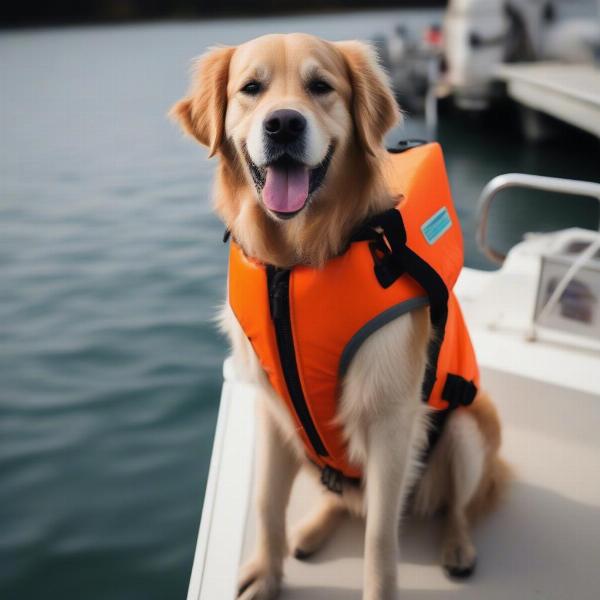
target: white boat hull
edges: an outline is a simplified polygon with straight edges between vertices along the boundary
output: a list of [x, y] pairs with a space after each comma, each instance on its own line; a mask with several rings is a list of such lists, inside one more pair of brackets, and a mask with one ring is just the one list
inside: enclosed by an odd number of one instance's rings
[[[600, 358], [597, 353], [569, 349], [556, 345], [527, 342], [522, 334], [488, 329], [479, 322], [474, 307], [494, 275], [465, 269], [457, 289], [467, 316], [482, 369], [482, 381], [498, 405], [504, 428], [503, 454], [515, 468], [516, 479], [505, 504], [475, 530], [475, 541], [480, 555], [476, 575], [464, 582], [449, 581], [439, 565], [441, 520], [423, 521], [409, 518], [403, 523], [398, 564], [401, 597], [407, 600], [447, 598], [499, 600], [529, 598], [596, 600], [600, 586], [600, 437], [597, 432], [600, 421]], [[252, 459], [254, 440], [253, 387], [236, 380], [230, 362], [226, 362], [219, 423], [188, 600], [235, 599], [237, 569], [253, 545], [254, 525], [251, 503]], [[282, 600], [348, 600], [361, 598], [362, 581], [363, 523], [350, 520], [341, 527], [322, 551], [304, 563], [290, 557], [286, 563]], [[306, 512], [319, 488], [302, 475], [294, 487], [288, 518], [292, 525]]]

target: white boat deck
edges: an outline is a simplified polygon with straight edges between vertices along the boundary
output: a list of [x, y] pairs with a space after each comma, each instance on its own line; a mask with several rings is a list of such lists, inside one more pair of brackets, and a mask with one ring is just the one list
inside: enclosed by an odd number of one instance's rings
[[538, 62], [536, 63], [504, 64], [498, 68], [496, 74], [499, 79], [506, 81], [509, 95], [516, 100], [529, 107], [541, 111], [600, 137], [600, 69], [590, 64], [570, 64], [554, 62]]
[[[478, 569], [472, 578], [463, 582], [450, 581], [439, 566], [441, 521], [405, 520], [401, 535], [402, 556], [398, 560], [400, 595], [404, 600], [478, 599], [596, 600], [599, 596], [600, 582], [600, 356], [597, 352], [567, 350], [564, 346], [526, 342], [522, 335], [509, 330], [489, 331], [471, 321], [470, 325], [482, 368], [482, 384], [491, 392], [500, 410], [504, 428], [504, 454], [518, 474], [504, 506], [476, 528], [474, 538], [479, 551]], [[253, 387], [235, 380], [230, 363], [226, 363], [222, 402], [209, 481], [188, 600], [227, 600], [235, 598], [237, 567], [253, 546], [254, 526], [251, 505], [252, 456], [254, 429]], [[363, 523], [350, 520], [341, 527], [323, 550], [305, 563], [288, 558], [281, 600], [357, 600], [361, 598]], [[458, 289], [468, 321], [476, 317], [475, 300], [492, 275], [465, 270]], [[294, 488], [289, 514], [289, 524], [296, 522], [307, 510], [319, 489], [309, 479], [301, 477]]]

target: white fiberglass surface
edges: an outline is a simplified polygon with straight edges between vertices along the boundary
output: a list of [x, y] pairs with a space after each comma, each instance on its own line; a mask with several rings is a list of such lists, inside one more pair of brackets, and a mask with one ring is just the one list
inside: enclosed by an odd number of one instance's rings
[[[496, 400], [504, 426], [504, 455], [515, 469], [515, 480], [502, 508], [475, 527], [474, 537], [479, 553], [477, 570], [472, 578], [464, 582], [449, 581], [439, 566], [442, 519], [423, 521], [408, 517], [403, 524], [401, 534], [401, 556], [398, 561], [400, 591], [404, 599], [432, 600], [457, 598], [494, 600], [541, 598], [546, 600], [571, 598], [595, 600], [600, 584], [598, 545], [600, 541], [600, 442], [597, 432], [600, 421], [600, 397], [582, 392], [576, 392], [554, 385], [484, 368], [483, 381]], [[286, 562], [282, 600], [326, 599], [335, 600], [361, 599], [363, 539], [363, 523], [357, 520], [349, 520], [333, 536], [325, 548], [305, 563], [289, 558]], [[294, 489], [288, 519], [291, 526], [308, 511], [321, 491], [307, 477], [300, 477]], [[248, 556], [253, 543], [254, 522], [250, 511], [242, 556]]]

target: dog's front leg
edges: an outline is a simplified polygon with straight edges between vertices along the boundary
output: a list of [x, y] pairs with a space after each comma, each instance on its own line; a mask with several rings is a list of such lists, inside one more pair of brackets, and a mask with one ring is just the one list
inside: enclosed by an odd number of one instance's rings
[[286, 443], [264, 403], [265, 399], [260, 399], [258, 405], [258, 440], [256, 474], [256, 493], [257, 539], [254, 555], [241, 571], [238, 596], [239, 600], [271, 600], [278, 595], [282, 574], [283, 561], [287, 552], [285, 516], [292, 485], [299, 468], [299, 461], [290, 445]]
[[420, 421], [418, 408], [411, 406], [400, 410], [399, 414], [380, 416], [368, 427], [366, 483], [366, 522], [363, 600], [391, 600], [397, 598], [397, 573], [399, 524], [403, 503], [415, 471], [415, 443], [418, 438], [417, 431]]

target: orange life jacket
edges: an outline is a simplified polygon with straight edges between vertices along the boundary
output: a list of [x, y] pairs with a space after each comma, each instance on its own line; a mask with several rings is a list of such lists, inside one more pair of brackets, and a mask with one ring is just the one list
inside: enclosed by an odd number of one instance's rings
[[429, 305], [432, 324], [437, 330], [429, 349], [430, 366], [423, 385], [423, 399], [442, 416], [460, 404], [470, 404], [475, 397], [478, 383], [478, 366], [460, 308], [452, 289], [463, 265], [462, 234], [452, 201], [441, 149], [438, 144], [431, 143], [390, 155], [385, 170], [390, 192], [401, 199], [396, 208], [375, 217], [363, 226], [343, 254], [331, 259], [320, 269], [299, 265], [289, 270], [278, 269], [249, 260], [234, 241], [230, 248], [228, 291], [229, 303], [244, 332], [250, 341], [271, 384], [291, 413], [310, 459], [324, 469], [324, 483], [328, 484], [332, 474], [353, 478], [361, 477], [360, 467], [349, 462], [341, 427], [335, 421], [342, 380], [358, 349], [368, 336], [397, 317], [419, 307]]

